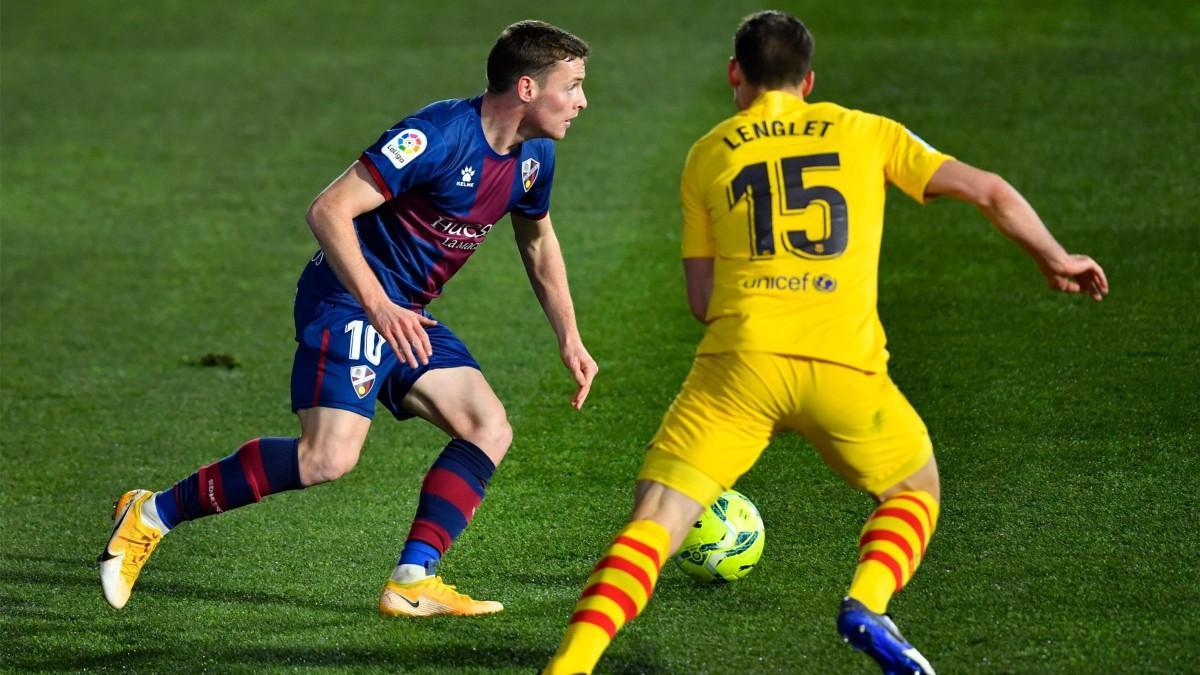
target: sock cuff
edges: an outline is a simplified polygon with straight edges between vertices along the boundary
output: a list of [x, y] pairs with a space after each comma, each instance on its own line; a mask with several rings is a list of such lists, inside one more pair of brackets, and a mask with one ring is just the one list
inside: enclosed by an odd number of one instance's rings
[[427, 542], [421, 540], [411, 539], [406, 543], [396, 564], [397, 567], [408, 564], [424, 567], [427, 575], [434, 575], [442, 554], [442, 550]]
[[618, 538], [625, 536], [650, 547], [658, 554], [658, 569], [662, 567], [670, 553], [668, 549], [670, 541], [670, 534], [667, 528], [661, 524], [651, 519], [642, 519], [631, 522], [618, 533]]
[[298, 454], [298, 438], [290, 437], [262, 437], [245, 443], [242, 448], [257, 444], [263, 468], [272, 493], [301, 488], [300, 469]]
[[[160, 530], [163, 535], [169, 532], [175, 522], [177, 522], [177, 517], [168, 524], [168, 520], [164, 516], [163, 511], [158, 508], [158, 498], [162, 493], [155, 493], [142, 503], [141, 510], [143, 519], [150, 525]], [[173, 496], [168, 495], [164, 501], [169, 503], [173, 501]]]
[[884, 504], [895, 503], [905, 503], [923, 511], [930, 526], [930, 535], [936, 530], [940, 509], [940, 503], [928, 491], [903, 491], [893, 495], [880, 504], [881, 509]]
[[486, 486], [494, 473], [496, 467], [492, 460], [477, 446], [468, 440], [460, 438], [454, 438], [446, 445], [441, 454], [435, 462], [435, 466], [445, 460], [460, 464], [473, 476], [479, 480]]

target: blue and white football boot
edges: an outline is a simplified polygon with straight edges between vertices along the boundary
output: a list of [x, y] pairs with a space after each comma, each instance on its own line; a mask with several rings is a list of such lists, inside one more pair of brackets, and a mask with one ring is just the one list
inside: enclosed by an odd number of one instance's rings
[[881, 666], [884, 675], [936, 675], [927, 659], [903, 637], [894, 623], [887, 615], [877, 614], [855, 599], [846, 598], [842, 601], [837, 621], [837, 628], [843, 639], [857, 650], [865, 652]]

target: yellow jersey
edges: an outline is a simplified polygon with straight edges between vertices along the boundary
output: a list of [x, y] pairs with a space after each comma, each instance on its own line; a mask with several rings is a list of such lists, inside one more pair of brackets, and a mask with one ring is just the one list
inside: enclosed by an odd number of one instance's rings
[[681, 180], [684, 258], [714, 258], [713, 290], [707, 312], [707, 330], [697, 352], [757, 351], [811, 357], [878, 373], [886, 370], [885, 335], [877, 313], [877, 284], [886, 184], [890, 182], [923, 204], [925, 186], [940, 165], [949, 159], [891, 119], [827, 103], [812, 103], [778, 90], [765, 92], [746, 109], [718, 124], [690, 148]]

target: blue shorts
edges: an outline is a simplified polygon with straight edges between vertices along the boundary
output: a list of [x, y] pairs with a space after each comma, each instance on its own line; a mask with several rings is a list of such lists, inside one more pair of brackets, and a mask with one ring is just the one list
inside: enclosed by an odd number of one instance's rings
[[294, 310], [297, 346], [291, 378], [292, 411], [318, 406], [345, 409], [373, 419], [376, 398], [400, 421], [414, 416], [402, 407], [402, 401], [416, 381], [427, 371], [465, 366], [480, 369], [479, 365], [459, 338], [448, 328], [441, 324], [426, 328], [433, 351], [429, 364], [412, 368], [397, 358], [389, 344], [374, 331], [361, 307], [322, 300], [308, 293], [297, 292]]

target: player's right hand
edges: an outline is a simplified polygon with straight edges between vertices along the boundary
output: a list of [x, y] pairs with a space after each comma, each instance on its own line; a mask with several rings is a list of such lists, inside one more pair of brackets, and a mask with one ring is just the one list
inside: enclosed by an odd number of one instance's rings
[[432, 354], [432, 348], [426, 327], [437, 325], [437, 321], [402, 307], [389, 300], [385, 300], [376, 306], [365, 309], [371, 324], [375, 329], [389, 344], [398, 358], [413, 368], [423, 365], [427, 365]]
[[1070, 254], [1064, 259], [1048, 262], [1043, 267], [1043, 272], [1051, 289], [1068, 293], [1076, 293], [1089, 295], [1096, 301], [1101, 301], [1109, 290], [1107, 279], [1101, 266], [1088, 256], [1079, 254]]

